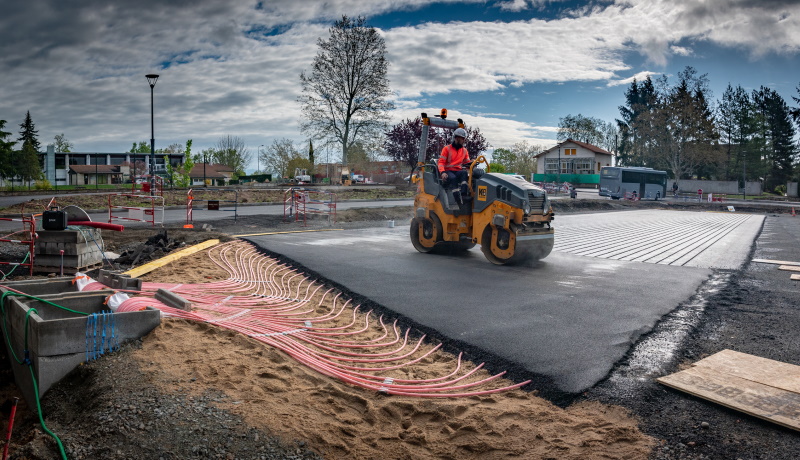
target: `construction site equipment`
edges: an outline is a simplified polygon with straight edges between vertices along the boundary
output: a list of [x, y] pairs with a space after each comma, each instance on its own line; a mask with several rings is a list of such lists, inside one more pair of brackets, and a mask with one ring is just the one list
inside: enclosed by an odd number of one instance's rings
[[308, 174], [306, 169], [296, 168], [295, 171], [294, 179], [295, 183], [310, 183], [311, 181], [311, 176]]
[[414, 207], [415, 214], [411, 222], [410, 237], [413, 245], [419, 252], [428, 253], [439, 249], [468, 250], [478, 244], [487, 259], [494, 264], [520, 264], [545, 258], [551, 251], [554, 244], [554, 230], [551, 225], [554, 214], [545, 190], [522, 179], [498, 173], [485, 173], [476, 167], [483, 162], [488, 169], [488, 163], [483, 156], [479, 156], [470, 163], [468, 169], [469, 198], [460, 202], [450, 189], [443, 185], [435, 158], [429, 163], [424, 162], [429, 130], [431, 126], [452, 130], [464, 127], [463, 120], [448, 120], [444, 117], [430, 118], [423, 112], [422, 117], [423, 124], [417, 165], [412, 172], [412, 182], [417, 184]]
[[[108, 200], [109, 216], [108, 223], [113, 223], [113, 220], [120, 220], [151, 223], [153, 227], [157, 224], [163, 224], [165, 207], [163, 196], [140, 195], [126, 194], [108, 194]], [[113, 213], [127, 210], [127, 217]]]
[[9, 265], [13, 267], [8, 273], [0, 271], [0, 280], [4, 279], [8, 275], [19, 266], [28, 267], [29, 276], [33, 274], [34, 256], [34, 252], [36, 236], [36, 220], [34, 216], [26, 217], [24, 215], [20, 218], [0, 218], [0, 221], [17, 221], [22, 222], [22, 229], [5, 235], [0, 235], [0, 243], [7, 243], [24, 245], [28, 247], [28, 252], [22, 262], [14, 262], [0, 261], [0, 265]]
[[[186, 220], [185, 228], [193, 228], [193, 219], [194, 211], [202, 210], [202, 207], [194, 207], [196, 202], [202, 206], [202, 203], [207, 203], [206, 208], [209, 211], [224, 211], [233, 212], [235, 222], [238, 218], [238, 189], [215, 189], [203, 188], [197, 190], [189, 189], [187, 193]], [[232, 194], [234, 199], [222, 199], [230, 196]], [[222, 202], [222, 206], [233, 206], [228, 208], [220, 208]], [[205, 198], [216, 198], [214, 199], [203, 199]]]
[[336, 223], [336, 209], [337, 205], [336, 194], [328, 191], [320, 190], [310, 190], [303, 188], [290, 188], [284, 192], [283, 200], [284, 204], [284, 221], [289, 221], [293, 217], [296, 222], [302, 220], [304, 226], [308, 225], [306, 219], [308, 214], [314, 214], [327, 215], [329, 223]]

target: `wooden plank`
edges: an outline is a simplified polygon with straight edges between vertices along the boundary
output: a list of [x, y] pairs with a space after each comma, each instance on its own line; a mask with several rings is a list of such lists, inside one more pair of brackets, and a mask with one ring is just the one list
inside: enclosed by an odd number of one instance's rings
[[193, 246], [171, 253], [162, 258], [132, 269], [123, 273], [134, 277], [138, 277], [164, 266], [172, 262], [181, 258], [195, 253], [220, 243], [218, 239], [211, 239]]
[[694, 367], [704, 367], [720, 373], [733, 376], [780, 389], [800, 394], [800, 366], [773, 360], [731, 350], [724, 350], [695, 363]]
[[792, 274], [790, 277], [791, 280], [800, 281], [800, 275], [796, 274]]
[[796, 271], [800, 272], [800, 266], [781, 265], [777, 268], [780, 270], [792, 271]]
[[656, 380], [660, 383], [719, 404], [792, 429], [800, 431], [800, 394], [786, 391], [733, 376], [719, 373], [709, 368], [702, 366], [696, 366]]
[[800, 266], [800, 262], [786, 261], [773, 260], [767, 259], [752, 259], [752, 262], [763, 263], [774, 264], [783, 265]]

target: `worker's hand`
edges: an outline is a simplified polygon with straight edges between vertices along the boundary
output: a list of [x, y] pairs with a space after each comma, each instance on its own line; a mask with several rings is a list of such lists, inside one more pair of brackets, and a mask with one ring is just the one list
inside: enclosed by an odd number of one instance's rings
[[441, 178], [441, 180], [446, 181], [447, 179], [447, 174], [444, 172], [442, 172], [440, 176]]

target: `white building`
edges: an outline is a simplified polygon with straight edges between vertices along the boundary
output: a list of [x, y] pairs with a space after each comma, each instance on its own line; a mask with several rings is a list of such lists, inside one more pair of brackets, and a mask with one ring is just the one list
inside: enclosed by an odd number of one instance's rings
[[599, 174], [602, 166], [612, 166], [614, 154], [594, 145], [568, 139], [537, 155], [537, 174]]

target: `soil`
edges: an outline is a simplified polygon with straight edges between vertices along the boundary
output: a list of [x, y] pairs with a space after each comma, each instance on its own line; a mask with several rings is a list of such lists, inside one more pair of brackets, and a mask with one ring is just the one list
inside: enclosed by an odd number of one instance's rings
[[[69, 458], [148, 459], [218, 458], [222, 459], [345, 458], [573, 458], [577, 459], [790, 458], [800, 449], [800, 437], [797, 433], [648, 382], [622, 392], [607, 380], [567, 405], [554, 405], [527, 389], [490, 395], [445, 400], [388, 396], [354, 387], [314, 372], [281, 352], [255, 340], [207, 324], [166, 318], [151, 334], [99, 359], [80, 366], [41, 399], [46, 426], [61, 437]], [[671, 371], [726, 347], [799, 365], [797, 291], [785, 287], [786, 282], [754, 263], [735, 273], [727, 287], [711, 299], [701, 322], [670, 365]], [[103, 232], [105, 247], [123, 256], [139, 252], [138, 265], [184, 246], [215, 237], [228, 242], [236, 234], [304, 229], [300, 224], [262, 217], [215, 221], [212, 230], [173, 228], [128, 228], [123, 232]], [[57, 459], [56, 443], [43, 432], [34, 412], [20, 399], [10, 449], [12, 459]], [[224, 279], [225, 274], [200, 253], [146, 275], [145, 281], [192, 283]], [[702, 203], [638, 203], [586, 200], [555, 200], [556, 213], [622, 210], [656, 206], [674, 209], [721, 210], [721, 206]], [[384, 225], [386, 220], [404, 221], [412, 214], [410, 207], [352, 210], [339, 213], [335, 228], [351, 228]], [[5, 353], [0, 353], [0, 418], [7, 420], [12, 397], [22, 398], [14, 383]], [[769, 257], [800, 261], [800, 235], [772, 248]], [[435, 374], [454, 357], [438, 351], [436, 357], [416, 371]], [[795, 223], [782, 208], [752, 209], [786, 225]], [[333, 226], [321, 219], [308, 222], [311, 228]], [[115, 268], [129, 269], [129, 262], [116, 262]], [[766, 307], [762, 301], [767, 292], [771, 300]]]

